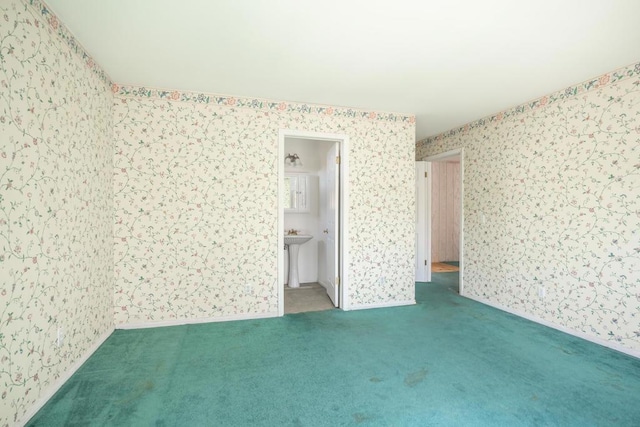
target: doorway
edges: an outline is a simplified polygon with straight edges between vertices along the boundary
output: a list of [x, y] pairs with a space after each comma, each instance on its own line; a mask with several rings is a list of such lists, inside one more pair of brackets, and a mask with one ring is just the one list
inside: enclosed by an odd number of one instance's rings
[[423, 161], [416, 162], [416, 193], [417, 207], [416, 240], [416, 281], [430, 281], [432, 272], [452, 272], [457, 271], [459, 276], [459, 292], [462, 296], [464, 290], [463, 281], [463, 201], [464, 153], [462, 148], [429, 157]]
[[[289, 304], [287, 312], [304, 311], [305, 302], [299, 303], [305, 294], [315, 299], [325, 292], [325, 300], [330, 301], [330, 307], [348, 308], [347, 292], [348, 282], [345, 269], [347, 254], [346, 246], [348, 230], [348, 219], [346, 209], [348, 197], [348, 139], [347, 135], [288, 130], [281, 130], [279, 137], [278, 188], [278, 271], [277, 288], [279, 317], [285, 314], [285, 282], [287, 282], [286, 300]], [[285, 240], [289, 242], [300, 240], [305, 242], [294, 247], [289, 244], [285, 246]], [[291, 306], [294, 294], [302, 310]], [[297, 263], [288, 265], [291, 258], [297, 258]], [[295, 182], [298, 187], [294, 191], [290, 184]], [[299, 197], [292, 205], [290, 197]], [[295, 234], [300, 235], [301, 239], [291, 238]], [[315, 307], [315, 303], [310, 301], [309, 307]]]

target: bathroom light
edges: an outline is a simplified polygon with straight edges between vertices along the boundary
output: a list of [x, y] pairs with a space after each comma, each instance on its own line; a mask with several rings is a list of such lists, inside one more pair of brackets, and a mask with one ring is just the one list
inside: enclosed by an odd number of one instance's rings
[[299, 167], [303, 165], [301, 160], [299, 156], [295, 153], [293, 154], [288, 154], [285, 158], [285, 164], [286, 166]]

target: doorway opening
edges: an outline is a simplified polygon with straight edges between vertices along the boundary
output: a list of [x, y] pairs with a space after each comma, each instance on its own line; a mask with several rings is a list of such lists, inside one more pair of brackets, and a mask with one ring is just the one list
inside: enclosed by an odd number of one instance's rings
[[278, 221], [278, 278], [277, 282], [278, 314], [323, 310], [338, 307], [344, 309], [348, 308], [347, 293], [348, 282], [344, 267], [347, 253], [345, 247], [348, 224], [346, 212], [348, 189], [347, 183], [348, 169], [347, 147], [348, 139], [347, 135], [286, 130], [281, 130], [279, 140], [279, 155], [278, 178], [279, 186]]
[[459, 293], [463, 295], [463, 197], [464, 153], [462, 148], [429, 157], [424, 161], [416, 162], [416, 173], [417, 179], [416, 189], [417, 211], [416, 238], [416, 281], [431, 281], [431, 273], [442, 272], [457, 272], [459, 279]]

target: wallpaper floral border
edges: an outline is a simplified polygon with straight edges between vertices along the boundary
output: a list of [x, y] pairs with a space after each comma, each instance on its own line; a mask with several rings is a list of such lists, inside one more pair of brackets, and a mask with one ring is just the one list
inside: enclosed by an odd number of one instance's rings
[[[113, 293], [112, 97], [106, 77], [76, 44], [65, 29], [42, 3], [4, 0], [0, 3], [0, 183], [0, 426], [19, 424], [35, 406], [113, 327], [112, 301]], [[62, 329], [64, 338], [62, 346], [56, 345], [58, 327]]]
[[472, 122], [437, 135], [426, 138], [417, 142], [417, 145], [420, 145], [454, 136], [460, 133], [467, 133], [476, 128], [480, 128], [490, 124], [496, 124], [506, 119], [514, 117], [537, 109], [546, 107], [556, 103], [603, 87], [612, 84], [634, 77], [640, 76], [640, 62], [602, 75], [548, 95], [543, 96], [532, 101]]
[[223, 106], [287, 113], [317, 114], [321, 116], [355, 118], [376, 121], [401, 122], [415, 125], [415, 116], [384, 112], [366, 111], [357, 109], [328, 106], [253, 98], [248, 98], [193, 92], [120, 85], [114, 83], [111, 88], [113, 93], [118, 96], [188, 102], [200, 104], [211, 104]]
[[226, 106], [285, 112], [299, 112], [340, 117], [346, 117], [385, 121], [415, 123], [415, 116], [375, 111], [366, 111], [358, 109], [271, 100], [266, 99], [238, 97], [188, 91], [182, 91], [121, 85], [114, 83], [102, 68], [98, 66], [92, 58], [66, 27], [42, 0], [23, 0], [39, 13], [41, 17], [64, 43], [104, 82], [110, 86], [114, 95], [164, 99], [178, 101], [201, 103], [213, 103]]
[[640, 353], [640, 197], [640, 63], [606, 74], [516, 108], [416, 143], [416, 159], [421, 159], [457, 148], [464, 147], [464, 263], [465, 293], [470, 296], [550, 323], [634, 354]]

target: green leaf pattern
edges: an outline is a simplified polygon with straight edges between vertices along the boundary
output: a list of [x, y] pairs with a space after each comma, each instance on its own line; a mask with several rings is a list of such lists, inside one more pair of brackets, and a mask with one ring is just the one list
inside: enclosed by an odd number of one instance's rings
[[[42, 4], [35, 2], [31, 5], [14, 0], [0, 2], [0, 425], [16, 425], [40, 397], [51, 391], [52, 387], [113, 326], [113, 164], [112, 117], [113, 98], [103, 74], [92, 62], [61, 37], [64, 29]], [[62, 347], [55, 346], [58, 327], [64, 328], [65, 341]]]

